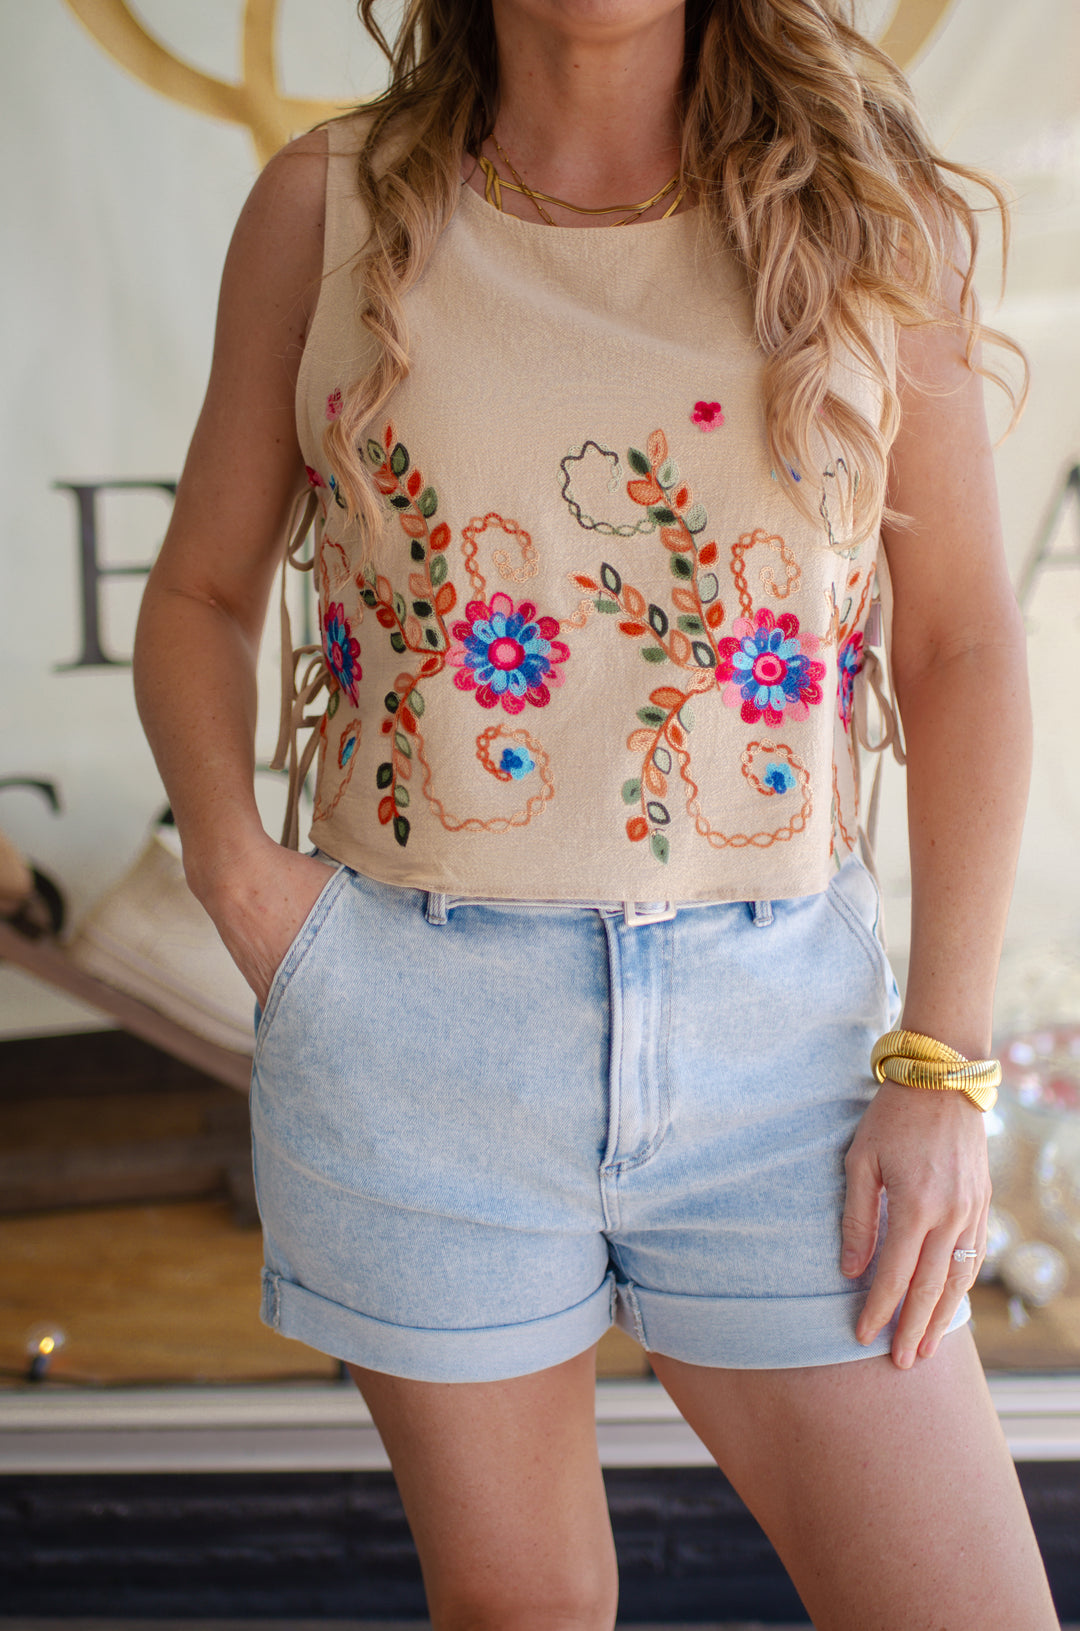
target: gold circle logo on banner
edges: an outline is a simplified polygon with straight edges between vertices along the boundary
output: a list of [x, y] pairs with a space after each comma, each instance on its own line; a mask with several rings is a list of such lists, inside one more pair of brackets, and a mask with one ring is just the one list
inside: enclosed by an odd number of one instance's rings
[[[138, 18], [126, 0], [66, 0], [67, 5], [100, 45], [125, 69], [163, 96], [209, 116], [246, 126], [250, 132], [261, 164], [296, 133], [342, 111], [342, 103], [284, 96], [277, 83], [275, 41], [279, 0], [243, 0], [241, 76], [239, 83], [220, 79], [175, 56]], [[879, 44], [901, 66], [906, 68], [921, 51], [955, 0], [897, 0], [886, 26], [880, 31]]]

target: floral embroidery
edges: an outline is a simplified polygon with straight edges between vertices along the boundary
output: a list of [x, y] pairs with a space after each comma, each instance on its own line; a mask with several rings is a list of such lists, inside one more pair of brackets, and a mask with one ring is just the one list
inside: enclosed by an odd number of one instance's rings
[[340, 416], [344, 404], [341, 389], [335, 389], [327, 397], [325, 413], [327, 420], [334, 420]]
[[340, 688], [348, 697], [354, 708], [358, 703], [357, 685], [362, 676], [359, 660], [360, 648], [358, 641], [352, 634], [345, 616], [343, 604], [331, 603], [327, 608], [323, 626], [324, 648], [328, 669]]
[[846, 639], [838, 652], [838, 704], [840, 717], [846, 730], [850, 728], [853, 706], [855, 679], [863, 665], [863, 633], [857, 630]]
[[311, 466], [305, 464], [305, 470], [308, 482], [311, 487], [315, 489], [324, 488], [326, 484], [317, 470]]
[[499, 763], [499, 769], [514, 780], [519, 780], [537, 768], [535, 762], [525, 749], [507, 747], [502, 752]]
[[560, 686], [564, 677], [555, 665], [566, 662], [570, 648], [554, 638], [560, 630], [557, 618], [537, 617], [535, 604], [523, 600], [515, 610], [511, 597], [498, 591], [489, 602], [473, 601], [466, 606], [466, 620], [453, 624], [451, 631], [454, 640], [446, 659], [458, 670], [453, 681], [459, 690], [475, 691], [478, 703], [487, 709], [501, 705], [507, 713], [519, 714], [527, 702], [536, 707], [546, 706], [550, 700], [549, 685]]
[[709, 431], [722, 426], [725, 422], [725, 418], [720, 402], [697, 401], [694, 406], [692, 414], [692, 420], [702, 431]]
[[791, 791], [796, 785], [796, 778], [790, 767], [785, 762], [771, 762], [766, 764], [763, 782], [774, 794], [784, 794]]
[[752, 624], [747, 617], [734, 620], [734, 636], [719, 641], [716, 675], [726, 706], [741, 707], [741, 716], [748, 725], [763, 720], [774, 728], [784, 720], [806, 720], [809, 706], [823, 700], [819, 681], [825, 676], [825, 665], [811, 658], [820, 643], [815, 635], [800, 635], [797, 616], [786, 612], [777, 620], [769, 609], [761, 608]]

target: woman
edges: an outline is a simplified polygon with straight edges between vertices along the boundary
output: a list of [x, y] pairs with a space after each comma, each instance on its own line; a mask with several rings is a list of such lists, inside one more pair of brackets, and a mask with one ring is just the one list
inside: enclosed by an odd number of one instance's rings
[[[834, 0], [492, 0], [418, 0], [406, 19], [390, 94], [369, 113], [302, 138], [266, 167], [240, 220], [225, 272], [212, 376], [167, 541], [145, 595], [136, 665], [140, 707], [181, 828], [188, 876], [262, 1005], [253, 1087], [256, 1169], [266, 1238], [265, 1319], [349, 1361], [394, 1463], [437, 1627], [611, 1626], [617, 1581], [593, 1426], [593, 1345], [615, 1315], [649, 1347], [655, 1372], [772, 1538], [818, 1627], [1038, 1627], [1057, 1624], [1024, 1507], [965, 1322], [990, 1202], [983, 1124], [969, 1096], [870, 1078], [869, 1047], [897, 1018], [871, 879], [857, 858], [853, 726], [869, 671], [881, 517], [893, 594], [891, 662], [907, 740], [914, 919], [903, 1028], [982, 1061], [1024, 796], [1029, 745], [1022, 630], [1002, 559], [970, 291], [974, 220], [920, 134], [898, 74], [847, 27]], [[291, 511], [306, 486], [317, 504], [322, 646], [300, 682], [294, 715], [325, 685], [312, 857], [278, 847], [262, 830], [252, 797], [255, 651]]]

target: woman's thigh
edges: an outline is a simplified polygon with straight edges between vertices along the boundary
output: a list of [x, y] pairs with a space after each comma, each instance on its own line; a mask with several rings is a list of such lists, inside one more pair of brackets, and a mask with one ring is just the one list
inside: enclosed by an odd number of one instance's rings
[[571, 1360], [531, 1375], [493, 1383], [435, 1383], [409, 1380], [350, 1366], [387, 1449], [421, 1560], [432, 1620], [437, 1631], [489, 1627], [510, 1631], [609, 1631], [615, 1620], [617, 1593], [616, 1565], [595, 1433], [595, 1346]]
[[769, 1535], [820, 1631], [1056, 1631], [1058, 1623], [1018, 1482], [970, 1335], [965, 1329], [948, 1337], [935, 1357], [902, 1372], [886, 1356], [805, 1369], [725, 1371], [652, 1356], [660, 1380]]

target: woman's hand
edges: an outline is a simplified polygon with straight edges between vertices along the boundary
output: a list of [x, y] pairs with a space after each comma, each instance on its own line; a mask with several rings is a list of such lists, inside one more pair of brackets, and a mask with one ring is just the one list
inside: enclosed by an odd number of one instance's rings
[[[991, 1191], [983, 1116], [960, 1092], [920, 1090], [885, 1081], [865, 1111], [846, 1158], [847, 1194], [842, 1230], [844, 1274], [855, 1278], [866, 1270], [877, 1244], [880, 1195], [884, 1188], [888, 1201], [887, 1232], [875, 1276], [855, 1332], [860, 1343], [869, 1344], [890, 1320], [899, 1302], [905, 1299], [891, 1349], [894, 1362], [902, 1369], [933, 1354], [982, 1264]], [[977, 1250], [978, 1257], [956, 1263], [952, 1254], [956, 1248]]]
[[273, 978], [287, 951], [334, 871], [320, 859], [295, 853], [266, 838], [245, 852], [241, 861], [234, 861], [223, 881], [198, 889], [199, 896], [234, 961], [251, 987], [261, 1008], [265, 1007]]

